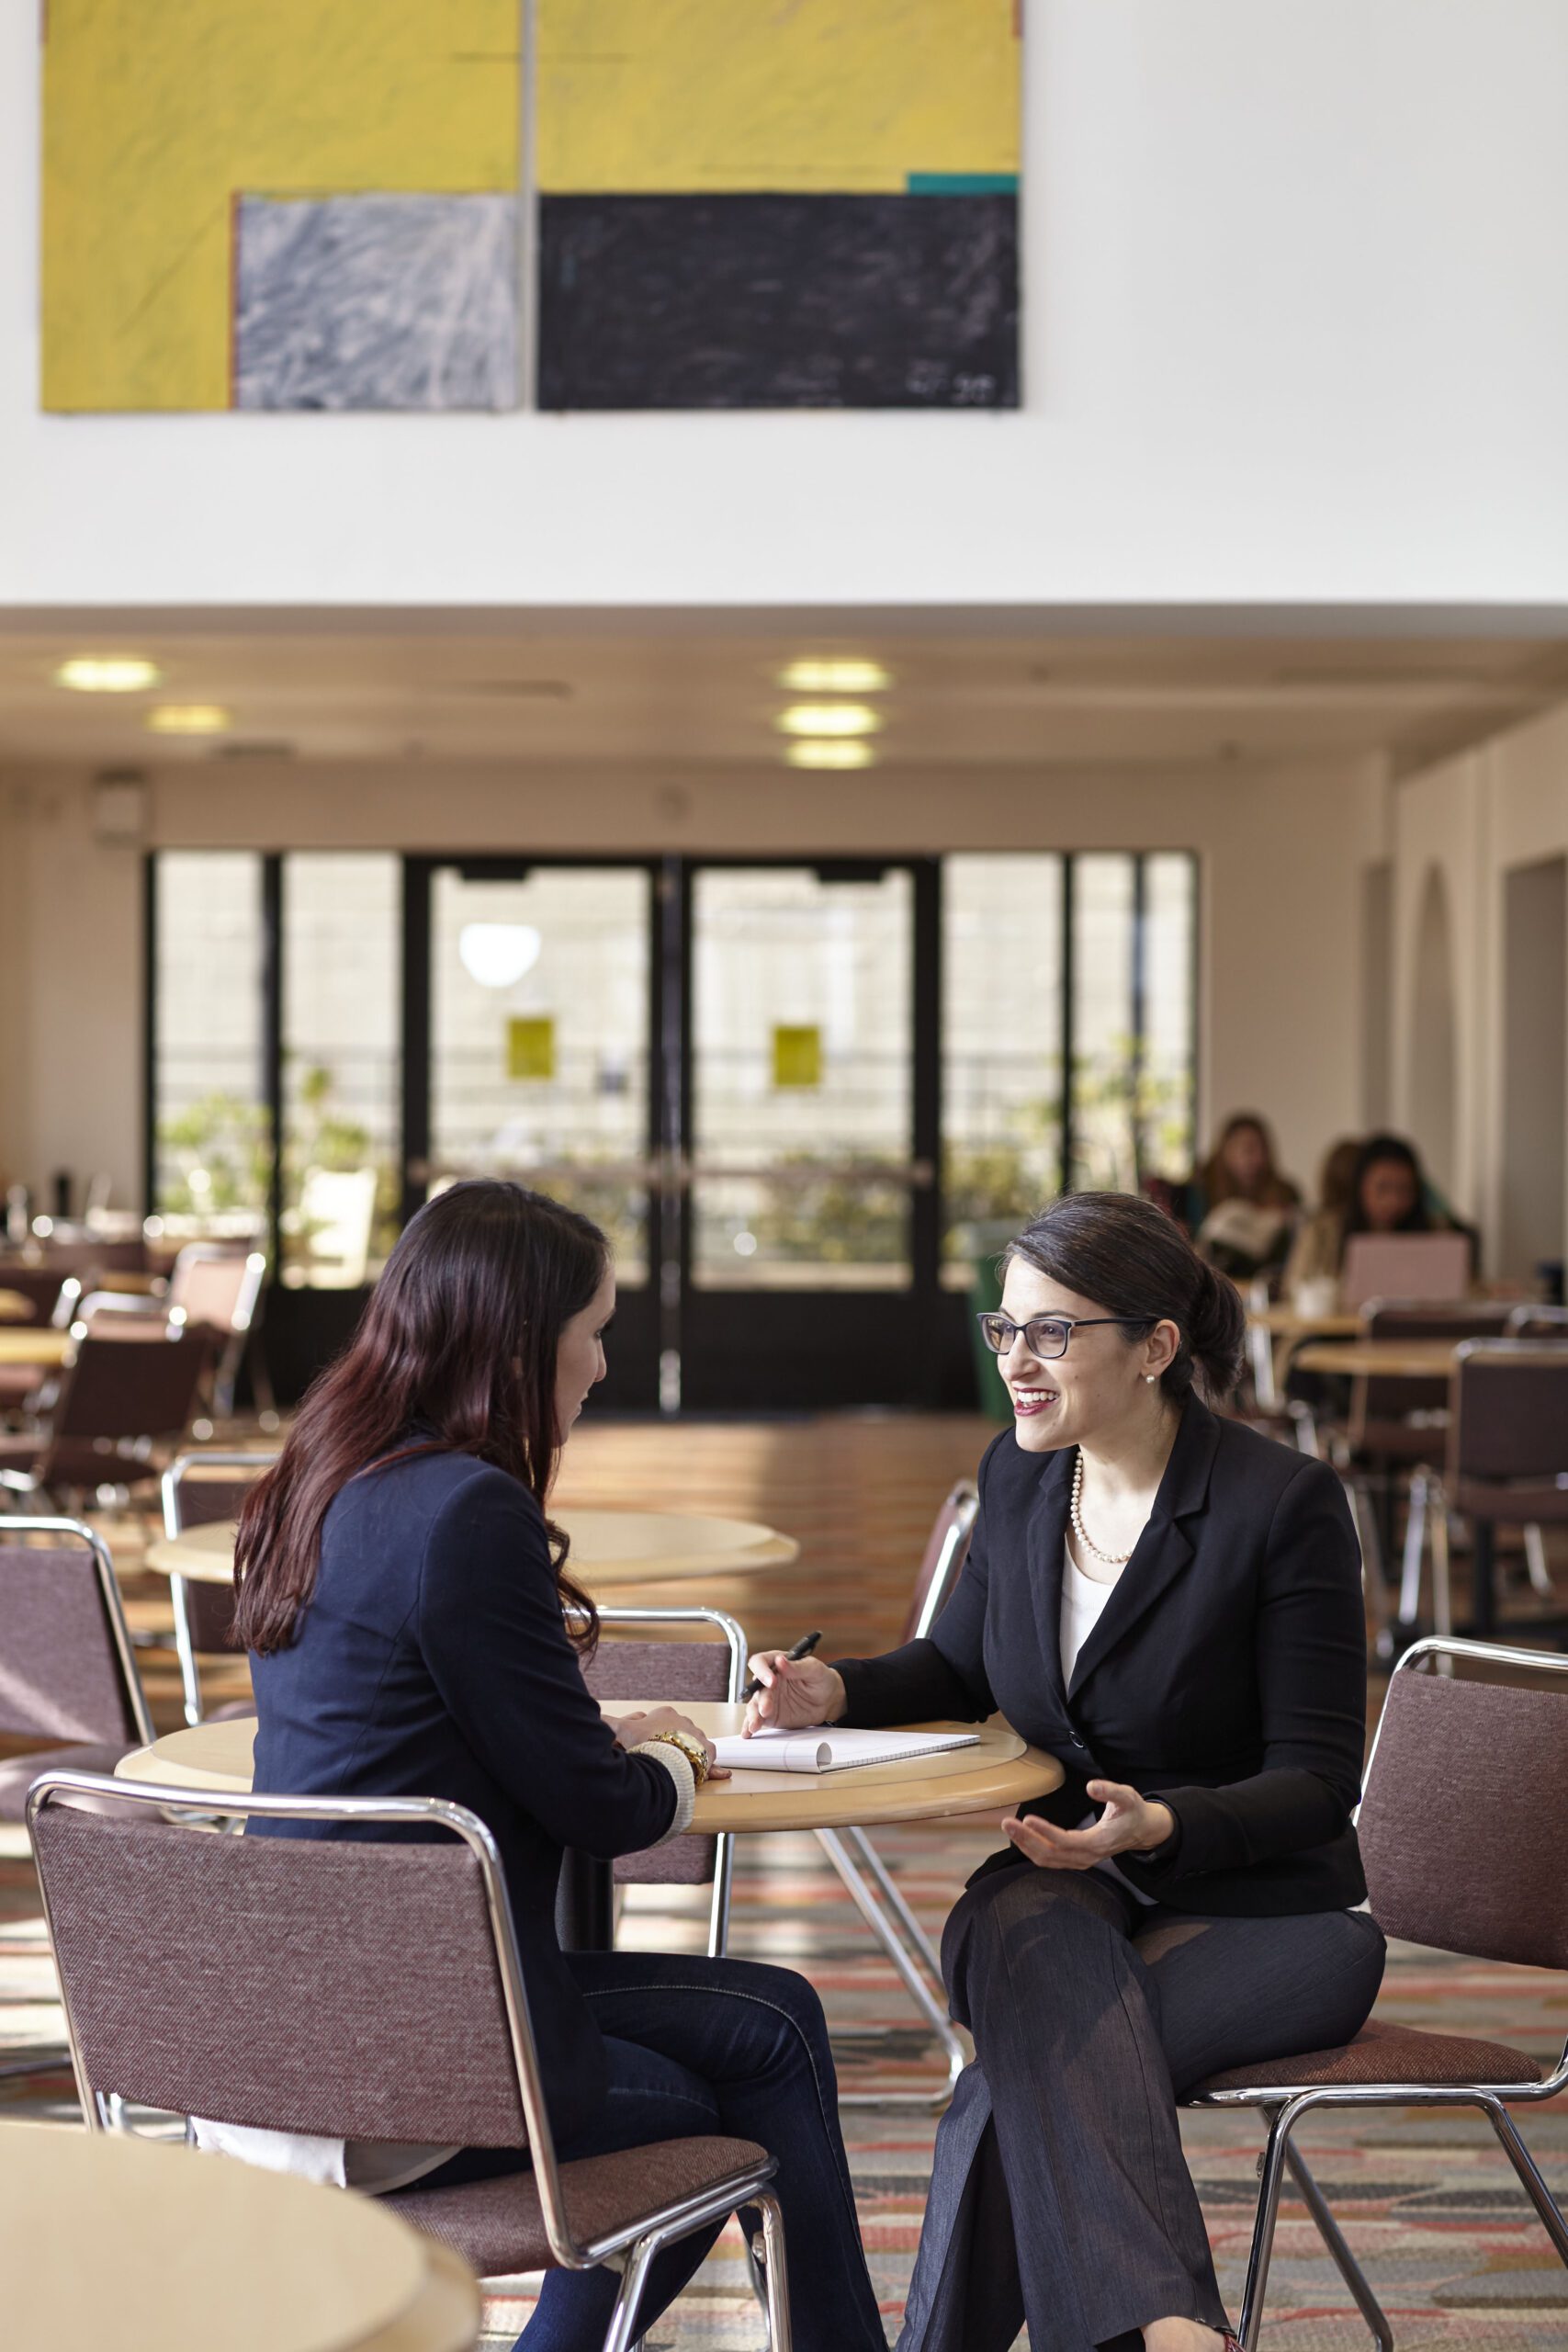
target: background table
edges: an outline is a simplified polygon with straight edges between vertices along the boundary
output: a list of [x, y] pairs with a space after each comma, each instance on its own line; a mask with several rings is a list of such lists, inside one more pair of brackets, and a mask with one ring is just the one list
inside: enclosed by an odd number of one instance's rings
[[[613, 1587], [649, 1583], [682, 1582], [787, 1567], [799, 1556], [798, 1543], [759, 1522], [664, 1512], [584, 1510], [558, 1515], [571, 1542], [568, 1570], [596, 1596]], [[231, 1585], [234, 1528], [231, 1522], [194, 1526], [176, 1538], [163, 1538], [147, 1547], [143, 1566], [164, 1574], [183, 1576], [196, 1581]]]
[[0, 1322], [26, 1322], [33, 1318], [35, 1309], [31, 1301], [20, 1294], [0, 1286]]
[[1350, 1377], [1425, 1378], [1447, 1380], [1453, 1369], [1459, 1340], [1357, 1340], [1342, 1343], [1314, 1342], [1297, 1351], [1294, 1364], [1303, 1371]]
[[65, 1363], [74, 1351], [70, 1333], [45, 1327], [0, 1328], [0, 1366], [37, 1367], [42, 1370], [57, 1369]]
[[[0, 2267], [6, 2303], [4, 2339], [19, 2352], [100, 2352], [106, 2342], [125, 2352], [466, 2352], [477, 2342], [481, 2303], [476, 2280], [455, 2256], [373, 2200], [175, 2144], [58, 2125], [0, 2123]], [[88, 2284], [102, 2280], [104, 2301]]]

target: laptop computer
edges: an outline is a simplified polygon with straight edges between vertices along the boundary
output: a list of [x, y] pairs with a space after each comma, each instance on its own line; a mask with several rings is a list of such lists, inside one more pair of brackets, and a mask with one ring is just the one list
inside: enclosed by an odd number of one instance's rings
[[1370, 1300], [1449, 1301], [1465, 1297], [1470, 1286], [1471, 1244], [1463, 1233], [1355, 1234], [1347, 1240], [1340, 1278], [1340, 1296], [1345, 1310], [1356, 1310]]

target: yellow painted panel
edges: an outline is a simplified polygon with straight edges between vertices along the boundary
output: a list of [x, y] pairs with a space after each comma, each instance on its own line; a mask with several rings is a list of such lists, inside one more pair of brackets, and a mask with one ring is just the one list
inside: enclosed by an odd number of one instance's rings
[[507, 1023], [507, 1078], [515, 1080], [552, 1080], [556, 1075], [556, 1024], [552, 1016], [513, 1016]]
[[823, 1066], [822, 1033], [818, 1025], [776, 1025], [773, 1031], [773, 1082], [775, 1089], [816, 1089], [822, 1084]]
[[48, 410], [217, 410], [230, 405], [231, 203], [237, 193], [508, 192], [519, 184], [519, 0], [48, 0], [44, 84], [43, 402]]
[[1020, 108], [1017, 0], [538, 0], [537, 180], [543, 192], [901, 191], [910, 175], [1010, 175], [1019, 171]]

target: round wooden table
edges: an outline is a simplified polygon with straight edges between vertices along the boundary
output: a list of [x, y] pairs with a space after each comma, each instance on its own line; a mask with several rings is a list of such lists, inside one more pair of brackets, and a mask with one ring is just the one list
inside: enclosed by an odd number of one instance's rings
[[1272, 1338], [1291, 1342], [1305, 1340], [1355, 1337], [1362, 1328], [1359, 1314], [1350, 1311], [1312, 1315], [1303, 1313], [1284, 1303], [1248, 1314], [1249, 1326], [1268, 1333]]
[[[798, 1543], [759, 1522], [654, 1511], [585, 1510], [561, 1512], [558, 1518], [571, 1540], [568, 1569], [595, 1594], [618, 1586], [698, 1580], [715, 1577], [761, 1573], [791, 1566], [800, 1554]], [[227, 1586], [232, 1583], [233, 1523], [197, 1525], [173, 1538], [163, 1538], [149, 1546], [142, 1565], [164, 1574]]]
[[14, 1322], [27, 1322], [33, 1318], [36, 1311], [33, 1304], [26, 1295], [0, 1286], [0, 1323]]
[[1448, 1379], [1453, 1369], [1459, 1340], [1390, 1339], [1352, 1340], [1341, 1343], [1314, 1342], [1298, 1351], [1293, 1360], [1295, 1366], [1306, 1372], [1350, 1377], [1416, 1378]]
[[[712, 1781], [700, 1792], [688, 1834], [751, 1833], [875, 1825], [1007, 1809], [1060, 1786], [1063, 1770], [1056, 1759], [1031, 1747], [1005, 1724], [995, 1722], [979, 1727], [942, 1723], [905, 1727], [937, 1732], [975, 1732], [978, 1744], [919, 1759], [917, 1764], [859, 1766], [822, 1775], [739, 1770], [728, 1781]], [[124, 1757], [115, 1770], [122, 1777], [212, 1794], [249, 1794], [256, 1720], [247, 1717], [217, 1720], [173, 1733]], [[715, 1737], [739, 1732], [746, 1709], [719, 1702], [681, 1702], [680, 1711]], [[609, 1704], [604, 1711], [617, 1716], [666, 1702], [623, 1700]]]
[[[478, 2283], [457, 2256], [374, 2200], [177, 2144], [46, 2123], [0, 2122], [0, 2275], [5, 2278], [5, 2342], [57, 2352], [98, 2352], [107, 2339], [120, 2352], [468, 2352], [478, 2340], [481, 2308]], [[103, 2283], [102, 2298], [86, 2288], [89, 2272]]]
[[0, 1328], [0, 1367], [36, 1367], [41, 1371], [57, 1370], [70, 1359], [74, 1348], [70, 1333], [47, 1327]]

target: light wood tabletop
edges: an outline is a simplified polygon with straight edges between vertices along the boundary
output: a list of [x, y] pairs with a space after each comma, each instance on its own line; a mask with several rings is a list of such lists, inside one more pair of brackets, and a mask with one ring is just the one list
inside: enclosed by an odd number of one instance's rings
[[28, 1322], [34, 1318], [36, 1312], [33, 1303], [24, 1295], [0, 1286], [0, 1323], [12, 1322]]
[[69, 1360], [73, 1352], [73, 1343], [69, 1333], [50, 1328], [12, 1327], [0, 1329], [0, 1367], [37, 1367], [41, 1370], [58, 1369]]
[[1446, 1380], [1453, 1370], [1459, 1340], [1388, 1339], [1309, 1344], [1295, 1353], [1294, 1365], [1303, 1371], [1352, 1377], [1425, 1378]]
[[1248, 1324], [1283, 1341], [1355, 1337], [1362, 1329], [1360, 1316], [1353, 1311], [1304, 1315], [1287, 1304], [1278, 1304], [1248, 1314]]
[[[1056, 1759], [1031, 1747], [1005, 1724], [996, 1721], [982, 1726], [931, 1723], [904, 1728], [976, 1733], [977, 1744], [904, 1764], [858, 1766], [826, 1774], [741, 1770], [727, 1781], [711, 1781], [698, 1794], [690, 1834], [740, 1833], [874, 1825], [1006, 1809], [1060, 1786], [1063, 1770]], [[229, 1717], [175, 1732], [126, 1756], [116, 1769], [118, 1776], [213, 1794], [249, 1793], [255, 1719]], [[745, 1710], [717, 1702], [682, 1702], [680, 1711], [715, 1737], [739, 1731]], [[616, 1701], [604, 1711], [620, 1716], [660, 1701]]]
[[[568, 1570], [593, 1594], [613, 1587], [760, 1573], [789, 1566], [798, 1558], [799, 1544], [759, 1522], [654, 1511], [587, 1510], [562, 1511], [558, 1518], [571, 1541]], [[149, 1545], [142, 1564], [151, 1570], [227, 1586], [232, 1582], [233, 1523], [199, 1525]]]
[[374, 2200], [171, 2143], [49, 2123], [0, 2122], [0, 2267], [5, 2278], [6, 2343], [62, 2352], [98, 2352], [106, 2335], [104, 2307], [84, 2289], [85, 2261], [110, 2286], [111, 2337], [118, 2352], [467, 2352], [478, 2340], [481, 2306], [478, 2284], [457, 2258]]

